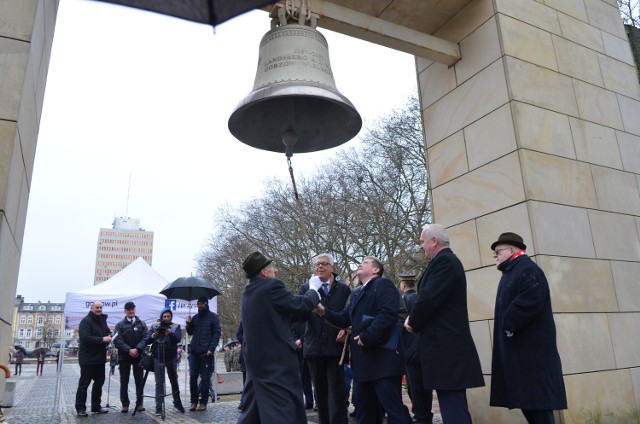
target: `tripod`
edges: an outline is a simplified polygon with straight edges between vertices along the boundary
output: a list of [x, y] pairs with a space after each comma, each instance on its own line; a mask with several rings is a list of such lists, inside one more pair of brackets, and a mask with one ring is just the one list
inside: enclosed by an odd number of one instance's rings
[[111, 372], [109, 372], [108, 382], [107, 395], [107, 400], [105, 406], [106, 408], [115, 409], [115, 406], [110, 406], [109, 402], [110, 398], [110, 388]]

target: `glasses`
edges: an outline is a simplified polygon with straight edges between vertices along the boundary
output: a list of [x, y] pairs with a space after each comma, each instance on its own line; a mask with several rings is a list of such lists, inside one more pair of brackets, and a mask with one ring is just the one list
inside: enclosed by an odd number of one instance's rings
[[503, 248], [495, 249], [493, 252], [493, 254], [497, 256], [501, 251], [506, 250], [511, 248], [509, 247], [505, 247]]
[[324, 267], [332, 265], [331, 264], [327, 262], [319, 262], [315, 263], [315, 265], [316, 268], [320, 267]]

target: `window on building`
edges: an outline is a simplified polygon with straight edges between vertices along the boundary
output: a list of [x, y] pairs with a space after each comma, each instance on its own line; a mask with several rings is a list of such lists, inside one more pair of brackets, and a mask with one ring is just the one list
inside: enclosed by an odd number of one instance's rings
[[59, 329], [55, 329], [53, 333], [55, 338], [58, 338], [60, 334], [60, 330]]
[[46, 306], [44, 305], [40, 305], [42, 306], [39, 306], [38, 310], [40, 311], [44, 311], [46, 310]]
[[49, 324], [53, 324], [54, 322], [54, 316], [52, 315], [50, 315], [48, 320]]
[[38, 316], [37, 321], [37, 325], [40, 326], [44, 324], [44, 320], [45, 320], [44, 316]]
[[29, 324], [33, 324], [33, 315], [29, 315], [27, 318], [27, 323]]
[[26, 322], [26, 317], [25, 315], [21, 315], [20, 318], [20, 324], [25, 324]]
[[72, 330], [65, 330], [65, 339], [69, 339], [73, 338], [74, 331]]
[[20, 328], [18, 331], [18, 338], [24, 338], [24, 334], [25, 334], [24, 328]]
[[58, 314], [55, 318], [55, 324], [60, 324], [61, 322], [61, 316], [59, 315]]
[[24, 305], [22, 310], [29, 311], [33, 310], [33, 306], [31, 305]]
[[27, 338], [31, 338], [32, 336], [32, 330], [31, 328], [27, 328], [26, 331], [25, 337]]
[[30, 349], [30, 344], [32, 344], [28, 341], [27, 340], [24, 344], [24, 346], [26, 349]]
[[43, 335], [43, 329], [44, 328], [40, 327], [36, 329], [36, 337], [37, 339], [41, 339]]

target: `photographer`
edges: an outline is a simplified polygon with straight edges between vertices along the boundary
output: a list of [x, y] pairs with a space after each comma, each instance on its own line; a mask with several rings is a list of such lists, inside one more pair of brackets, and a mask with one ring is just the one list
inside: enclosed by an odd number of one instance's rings
[[165, 381], [163, 367], [165, 368], [170, 381], [173, 398], [173, 405], [179, 411], [184, 413], [185, 411], [181, 401], [178, 382], [176, 358], [177, 346], [182, 337], [180, 325], [172, 323], [172, 312], [168, 308], [162, 311], [159, 321], [152, 325], [145, 339], [146, 344], [152, 344], [152, 351], [154, 358], [154, 367], [156, 386], [156, 410], [155, 415], [161, 415]]

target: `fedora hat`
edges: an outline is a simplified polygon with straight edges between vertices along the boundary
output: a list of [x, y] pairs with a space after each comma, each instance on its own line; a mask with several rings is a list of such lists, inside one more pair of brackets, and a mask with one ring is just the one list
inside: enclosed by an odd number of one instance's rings
[[505, 244], [514, 246], [526, 251], [526, 246], [523, 241], [523, 238], [517, 234], [512, 232], [506, 232], [501, 234], [498, 238], [498, 240], [491, 244], [491, 250], [494, 250], [498, 244]]
[[247, 278], [251, 278], [257, 275], [260, 271], [271, 263], [272, 259], [266, 257], [257, 251], [250, 254], [244, 261], [242, 266], [244, 271]]

